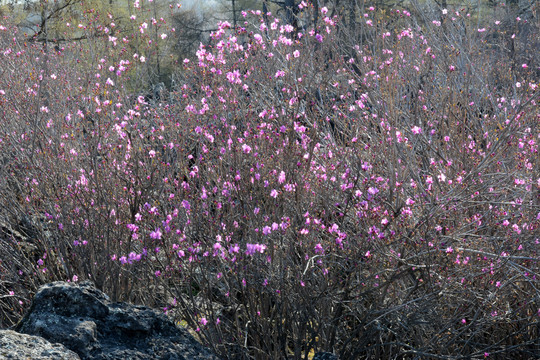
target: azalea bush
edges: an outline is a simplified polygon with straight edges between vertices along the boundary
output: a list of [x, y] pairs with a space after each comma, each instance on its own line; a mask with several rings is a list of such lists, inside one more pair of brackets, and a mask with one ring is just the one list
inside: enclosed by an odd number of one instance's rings
[[[3, 327], [16, 323], [39, 285], [49, 281], [90, 279], [115, 300], [140, 303], [160, 308], [219, 354], [232, 359], [308, 358], [318, 351], [331, 351], [344, 359], [423, 357], [532, 357], [539, 349], [538, 236], [540, 209], [538, 57], [522, 57], [519, 48], [537, 40], [537, 31], [521, 37], [506, 33], [492, 20], [481, 29], [458, 9], [416, 13], [401, 9], [383, 13], [366, 6], [357, 39], [353, 42], [340, 18], [302, 1], [295, 26], [260, 11], [243, 12], [244, 21], [236, 28], [223, 21], [192, 59], [177, 64], [176, 84], [152, 99], [132, 91], [132, 84], [148, 70], [139, 53], [98, 34], [54, 52], [47, 43], [24, 42], [6, 22], [0, 33], [3, 69], [0, 78], [2, 179], [0, 185], [2, 240], [0, 295]], [[500, 45], [512, 40], [515, 50], [501, 55]], [[519, 19], [515, 29], [533, 26]]]

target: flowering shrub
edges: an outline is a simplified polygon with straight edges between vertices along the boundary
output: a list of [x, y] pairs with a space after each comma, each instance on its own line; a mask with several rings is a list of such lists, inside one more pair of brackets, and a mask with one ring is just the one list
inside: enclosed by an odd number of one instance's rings
[[245, 22], [235, 29], [223, 21], [192, 60], [179, 65], [180, 86], [171, 88], [166, 98], [150, 102], [129, 92], [127, 84], [141, 71], [140, 59], [98, 37], [66, 46], [62, 53], [18, 39], [15, 29], [3, 25], [0, 37], [4, 69], [0, 78], [0, 100], [4, 121], [0, 134], [3, 167], [0, 194], [4, 206], [1, 268], [5, 325], [15, 321], [38, 285], [46, 281], [91, 279], [114, 298], [157, 306], [199, 334], [201, 341], [229, 358], [306, 358], [316, 350], [334, 351], [344, 359], [416, 356], [532, 356], [538, 349], [538, 257], [540, 214], [539, 131], [537, 57], [516, 67], [517, 55], [505, 57], [487, 44], [501, 34], [493, 24], [474, 32], [467, 17], [455, 10], [415, 16], [407, 11], [378, 12], [370, 8], [363, 18], [360, 41], [349, 44], [338, 17], [302, 2], [297, 28], [258, 10], [243, 14]]

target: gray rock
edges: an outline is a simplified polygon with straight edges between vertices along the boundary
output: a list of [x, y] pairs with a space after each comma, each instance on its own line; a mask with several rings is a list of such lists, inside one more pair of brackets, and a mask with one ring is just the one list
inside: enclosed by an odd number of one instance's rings
[[59, 344], [53, 344], [40, 337], [22, 334], [9, 330], [0, 330], [0, 359], [13, 360], [25, 360], [29, 359], [36, 360], [80, 360], [80, 357], [74, 352]]
[[163, 314], [150, 308], [123, 303], [114, 303], [103, 293], [96, 289], [92, 283], [87, 281], [78, 284], [62, 282], [51, 283], [40, 288], [34, 298], [30, 309], [14, 330], [26, 334], [40, 336], [51, 342], [60, 343], [77, 353], [84, 360], [117, 360], [129, 359], [140, 360], [147, 359], [180, 360], [219, 359], [194, 339], [186, 330], [177, 327]]

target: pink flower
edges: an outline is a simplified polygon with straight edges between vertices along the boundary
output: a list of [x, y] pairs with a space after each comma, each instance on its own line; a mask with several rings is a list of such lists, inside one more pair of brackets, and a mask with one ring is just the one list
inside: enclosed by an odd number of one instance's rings
[[294, 29], [294, 27], [292, 25], [288, 24], [287, 24], [283, 27], [283, 31], [287, 32], [288, 33], [292, 32]]
[[253, 255], [255, 252], [264, 253], [265, 249], [266, 249], [266, 245], [260, 244], [248, 244], [250, 243], [246, 244], [246, 249], [247, 247], [246, 254], [249, 255]]
[[162, 234], [159, 228], [154, 231], [150, 233], [150, 237], [153, 239], [157, 239], [155, 240], [161, 239], [162, 235]]
[[274, 198], [277, 198], [278, 194], [278, 191], [275, 189], [274, 189], [270, 192], [270, 196]]
[[422, 129], [420, 127], [416, 126], [414, 126], [411, 130], [414, 134], [418, 134], [422, 133]]
[[286, 175], [284, 171], [281, 171], [278, 178], [278, 181], [281, 185], [286, 179]]
[[190, 204], [187, 200], [183, 200], [182, 202], [182, 206], [188, 211], [190, 210]]
[[251, 152], [252, 150], [252, 149], [249, 145], [245, 144], [243, 144], [242, 147], [243, 152], [247, 154]]

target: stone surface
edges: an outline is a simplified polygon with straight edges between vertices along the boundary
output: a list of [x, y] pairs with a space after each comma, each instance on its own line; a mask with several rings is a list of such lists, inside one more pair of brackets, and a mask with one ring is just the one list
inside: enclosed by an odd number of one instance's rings
[[37, 336], [22, 334], [9, 330], [0, 330], [0, 359], [11, 360], [25, 360], [29, 359], [36, 360], [80, 360], [80, 357], [74, 352], [59, 344], [53, 344], [42, 338]]
[[177, 327], [163, 314], [147, 307], [113, 302], [103, 293], [96, 289], [90, 281], [77, 284], [62, 282], [56, 282], [41, 287], [36, 294], [29, 311], [17, 326], [15, 330], [21, 333], [39, 336], [53, 343], [60, 343], [77, 353], [82, 360], [120, 360], [127, 359], [140, 360], [147, 359], [177, 360], [219, 359], [194, 339], [186, 330]]

